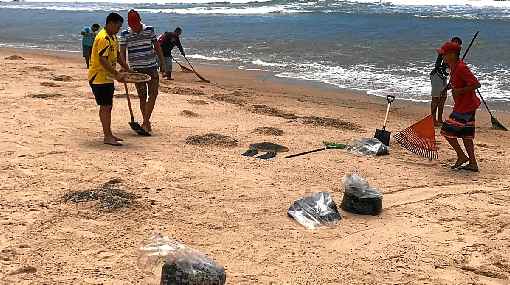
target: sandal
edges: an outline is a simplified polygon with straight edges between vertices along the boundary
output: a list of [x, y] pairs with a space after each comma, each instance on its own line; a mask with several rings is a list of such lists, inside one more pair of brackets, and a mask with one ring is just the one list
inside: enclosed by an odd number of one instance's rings
[[479, 169], [477, 165], [468, 164], [466, 165], [465, 165], [459, 168], [459, 169], [464, 170], [475, 172], [479, 172]]

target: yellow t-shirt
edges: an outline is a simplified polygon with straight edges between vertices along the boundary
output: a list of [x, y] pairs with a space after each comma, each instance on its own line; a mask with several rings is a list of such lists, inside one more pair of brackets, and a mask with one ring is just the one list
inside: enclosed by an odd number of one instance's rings
[[114, 76], [103, 67], [100, 62], [100, 56], [106, 57], [113, 68], [115, 68], [117, 60], [117, 56], [119, 51], [119, 47], [116, 35], [108, 35], [105, 29], [102, 29], [95, 38], [92, 50], [89, 69], [88, 74], [88, 79], [90, 84], [99, 84], [114, 83]]

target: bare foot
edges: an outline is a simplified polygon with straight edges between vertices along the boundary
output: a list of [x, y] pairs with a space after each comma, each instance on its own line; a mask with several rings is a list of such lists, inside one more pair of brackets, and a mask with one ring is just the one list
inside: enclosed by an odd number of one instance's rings
[[465, 157], [458, 157], [457, 161], [456, 162], [452, 167], [451, 165], [451, 169], [456, 169], [460, 167], [465, 163], [469, 161], [469, 159], [468, 158], [464, 156]]
[[114, 137], [105, 137], [104, 140], [104, 144], [106, 144], [114, 146], [122, 146], [122, 144], [117, 141]]

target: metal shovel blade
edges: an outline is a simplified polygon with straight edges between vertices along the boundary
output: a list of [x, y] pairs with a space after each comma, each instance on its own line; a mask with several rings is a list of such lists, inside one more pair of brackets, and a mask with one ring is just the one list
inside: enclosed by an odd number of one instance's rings
[[129, 123], [130, 127], [139, 135], [144, 136], [151, 136], [151, 134], [146, 131], [142, 128], [138, 122], [132, 121], [130, 122]]
[[382, 142], [384, 145], [389, 146], [391, 132], [387, 131], [383, 129], [376, 129], [376, 131], [374, 137], [375, 138]]

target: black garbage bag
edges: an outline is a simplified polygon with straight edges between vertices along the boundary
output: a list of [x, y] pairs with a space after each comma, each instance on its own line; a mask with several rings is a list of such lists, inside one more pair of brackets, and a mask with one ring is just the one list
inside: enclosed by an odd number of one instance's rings
[[143, 271], [152, 275], [158, 272], [156, 268], [161, 268], [161, 274], [160, 285], [224, 285], [226, 281], [226, 274], [223, 267], [204, 254], [192, 248], [186, 246], [174, 240], [160, 234], [156, 234], [147, 241], [143, 243], [139, 250], [140, 254], [138, 260], [138, 264], [143, 270]]
[[182, 256], [176, 259], [168, 258], [163, 265], [160, 285], [224, 285], [226, 280], [226, 275], [223, 267], [219, 266], [213, 261], [204, 256], [199, 258], [190, 258], [190, 256]]
[[330, 193], [324, 192], [319, 192], [307, 197], [304, 197], [294, 202], [288, 210], [288, 215], [296, 220], [300, 224], [309, 229], [314, 229], [322, 225], [333, 226], [342, 218], [335, 203], [332, 199]]
[[364, 138], [350, 144], [347, 148], [349, 152], [359, 155], [375, 155], [373, 156], [388, 155], [389, 153], [389, 148], [376, 138]]
[[376, 189], [370, 187], [367, 181], [357, 174], [352, 174], [348, 175], [345, 175], [343, 179], [344, 187], [344, 196], [341, 204], [341, 208], [351, 213], [367, 215], [378, 215], [382, 210], [382, 194]]

